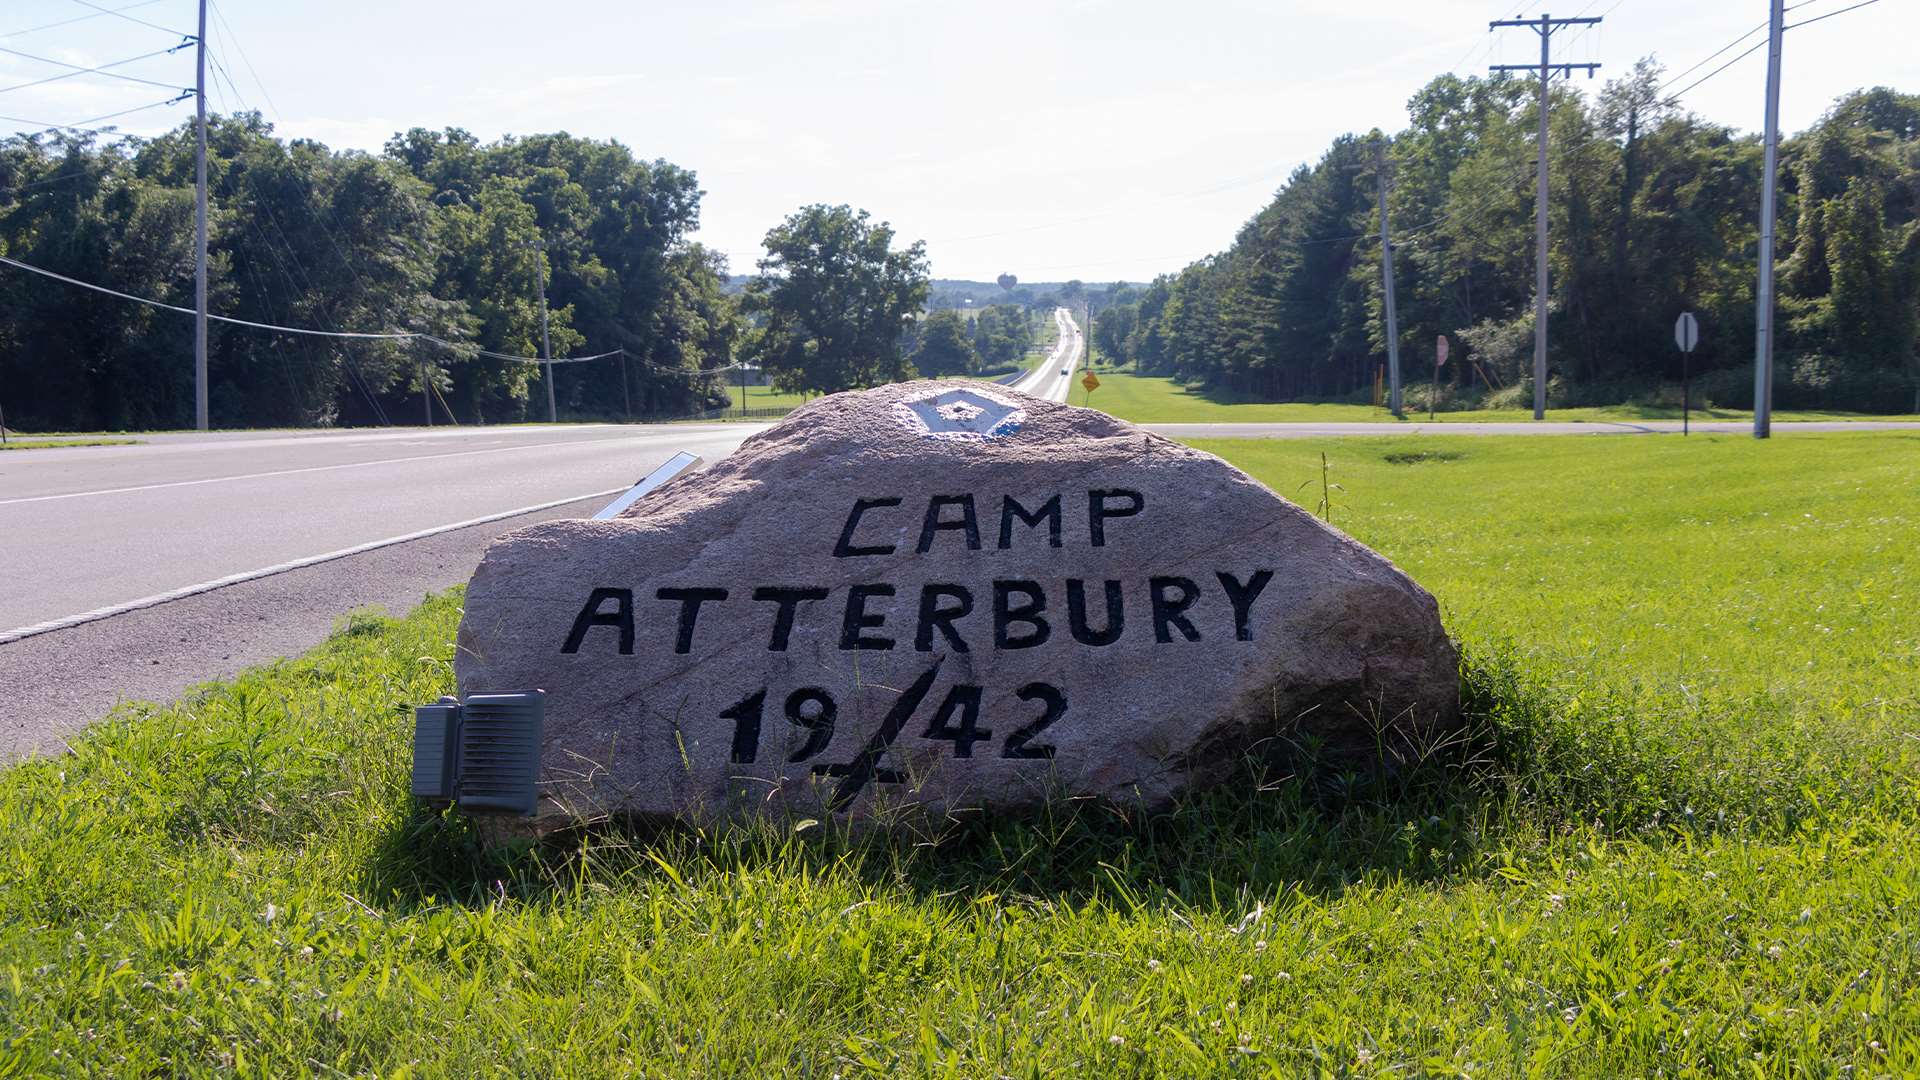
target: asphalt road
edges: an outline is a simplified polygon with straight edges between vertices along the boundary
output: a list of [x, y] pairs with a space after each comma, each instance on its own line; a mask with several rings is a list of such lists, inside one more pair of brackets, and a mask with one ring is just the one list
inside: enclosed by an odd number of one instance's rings
[[1021, 379], [1011, 384], [1012, 388], [1053, 401], [1067, 402], [1073, 383], [1073, 376], [1084, 355], [1084, 340], [1081, 329], [1065, 307], [1055, 309], [1054, 316], [1060, 331], [1056, 346], [1048, 358]]
[[[324, 638], [342, 614], [372, 604], [402, 614], [429, 592], [464, 582], [493, 536], [547, 517], [588, 515], [681, 448], [716, 461], [762, 425], [683, 424], [153, 436], [138, 446], [38, 450], [0, 455], [0, 757], [59, 747], [61, 737], [98, 718], [121, 699], [171, 699], [193, 684], [306, 649]], [[399, 537], [412, 538], [289, 570], [266, 571]]]
[[[137, 445], [38, 450], [0, 455], [0, 758], [58, 748], [64, 736], [98, 719], [121, 700], [170, 700], [194, 684], [302, 651], [321, 641], [344, 614], [369, 605], [404, 614], [427, 593], [464, 582], [494, 536], [544, 518], [588, 515], [679, 449], [716, 461], [763, 424], [676, 424], [153, 435]], [[1169, 424], [1150, 427], [1175, 438], [1323, 437], [1349, 435], [1642, 434], [1678, 429], [1673, 423], [1487, 423], [1483, 424]], [[1061, 342], [1047, 362], [1015, 385], [1054, 400], [1066, 400], [1085, 350], [1081, 330], [1063, 308]], [[1776, 424], [1775, 432], [1920, 428], [1920, 423]], [[1746, 432], [1741, 423], [1694, 424], [1697, 431]]]

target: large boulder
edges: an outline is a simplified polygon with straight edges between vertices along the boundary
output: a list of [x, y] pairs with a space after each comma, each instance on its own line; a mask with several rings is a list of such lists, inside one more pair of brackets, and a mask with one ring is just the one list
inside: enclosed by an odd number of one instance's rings
[[916, 382], [822, 398], [754, 437], [712, 468], [671, 482], [617, 519], [548, 521], [501, 537], [488, 550], [468, 589], [455, 662], [461, 693], [544, 689], [543, 814], [706, 817], [763, 814], [878, 816], [897, 806], [935, 812], [1023, 810], [1062, 793], [1158, 806], [1227, 774], [1235, 759], [1308, 744], [1328, 753], [1390, 751], [1439, 737], [1458, 722], [1458, 661], [1431, 596], [1386, 560], [1219, 459], [1094, 412], [975, 382]]

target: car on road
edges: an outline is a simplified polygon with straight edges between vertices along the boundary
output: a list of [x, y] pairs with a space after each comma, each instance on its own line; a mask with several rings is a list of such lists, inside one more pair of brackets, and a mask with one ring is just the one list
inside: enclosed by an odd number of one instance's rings
[[1062, 376], [1067, 376], [1071, 374], [1071, 368], [1064, 368], [1060, 371]]

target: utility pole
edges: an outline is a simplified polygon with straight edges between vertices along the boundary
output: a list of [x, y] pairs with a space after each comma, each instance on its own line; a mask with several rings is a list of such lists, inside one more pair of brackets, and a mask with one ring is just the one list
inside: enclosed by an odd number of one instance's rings
[[1784, 17], [1784, 0], [1771, 0], [1765, 116], [1763, 183], [1760, 226], [1756, 340], [1756, 360], [1753, 434], [1758, 440], [1770, 437], [1774, 339], [1775, 291], [1774, 267], [1779, 131], [1779, 108]]
[[543, 371], [550, 423], [557, 423], [557, 411], [548, 328], [547, 273], [544, 237], [522, 246], [539, 251], [539, 262], [537, 268], [537, 282], [540, 304], [541, 341], [540, 356], [543, 362]]
[[1534, 420], [1544, 419], [1546, 405], [1548, 322], [1548, 197], [1549, 83], [1556, 72], [1570, 77], [1574, 68], [1585, 68], [1590, 79], [1600, 65], [1596, 63], [1552, 63], [1550, 44], [1553, 33], [1567, 26], [1600, 24], [1602, 17], [1555, 19], [1544, 13], [1538, 20], [1502, 20], [1489, 22], [1490, 29], [1524, 26], [1535, 30], [1540, 37], [1541, 57], [1538, 65], [1491, 65], [1490, 72], [1536, 71], [1538, 76], [1539, 118], [1536, 206], [1536, 271], [1534, 389]]
[[1383, 266], [1383, 287], [1386, 318], [1389, 376], [1389, 407], [1393, 415], [1401, 418], [1403, 406], [1393, 263], [1388, 211], [1386, 199], [1387, 185], [1386, 143], [1382, 141], [1375, 144], [1378, 210]]
[[208, 283], [207, 260], [208, 238], [208, 196], [206, 110], [206, 67], [207, 1], [199, 0], [196, 46], [196, 259], [195, 282], [195, 409], [196, 430], [209, 430], [208, 360]]
[[1085, 343], [1082, 366], [1091, 372], [1093, 364], [1093, 337], [1092, 333], [1093, 323], [1091, 295], [1090, 294], [1085, 303], [1086, 314]]

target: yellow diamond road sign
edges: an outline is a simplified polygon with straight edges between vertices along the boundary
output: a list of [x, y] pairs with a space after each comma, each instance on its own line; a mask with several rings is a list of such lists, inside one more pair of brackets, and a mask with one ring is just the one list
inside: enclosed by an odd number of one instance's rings
[[1100, 385], [1100, 381], [1092, 371], [1087, 371], [1080, 381], [1085, 390], [1090, 393]]

